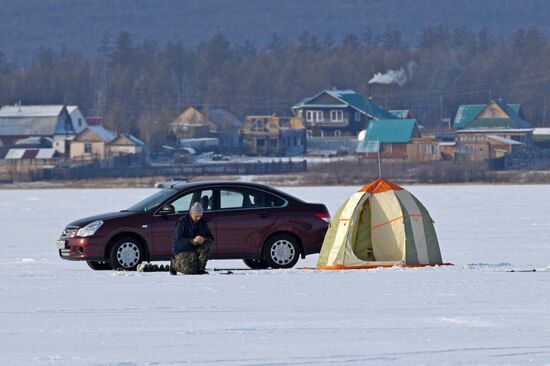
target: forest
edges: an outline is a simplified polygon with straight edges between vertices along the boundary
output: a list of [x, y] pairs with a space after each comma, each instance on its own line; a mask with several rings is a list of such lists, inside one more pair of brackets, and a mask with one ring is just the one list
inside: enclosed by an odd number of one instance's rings
[[500, 96], [510, 103], [522, 103], [526, 120], [536, 126], [546, 125], [549, 121], [550, 41], [542, 31], [534, 27], [520, 28], [505, 37], [498, 37], [486, 28], [476, 31], [463, 27], [450, 28], [444, 25], [423, 28], [416, 43], [407, 42], [400, 31], [387, 27], [379, 32], [368, 30], [336, 37], [328, 33], [322, 37], [306, 31], [293, 39], [274, 33], [265, 45], [258, 45], [250, 41], [232, 41], [221, 31], [196, 44], [174, 41], [161, 44], [151, 40], [138, 40], [126, 30], [115, 33], [105, 32], [92, 55], [67, 47], [42, 47], [36, 50], [29, 62], [18, 62], [0, 51], [0, 104], [77, 104], [85, 114], [103, 116], [107, 126], [121, 132], [129, 131], [153, 146], [158, 146], [165, 138], [169, 122], [189, 105], [200, 104], [225, 107], [241, 118], [249, 114], [270, 114], [289, 115], [291, 105], [326, 88], [353, 89], [389, 109], [410, 109], [413, 115], [426, 130], [441, 131], [448, 126], [448, 118], [453, 119], [459, 105], [467, 103], [485, 103]]

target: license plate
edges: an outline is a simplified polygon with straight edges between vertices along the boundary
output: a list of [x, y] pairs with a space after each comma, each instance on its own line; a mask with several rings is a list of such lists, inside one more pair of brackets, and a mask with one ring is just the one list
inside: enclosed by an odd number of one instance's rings
[[60, 249], [65, 249], [66, 245], [66, 241], [64, 240], [58, 240], [57, 243], [57, 248]]

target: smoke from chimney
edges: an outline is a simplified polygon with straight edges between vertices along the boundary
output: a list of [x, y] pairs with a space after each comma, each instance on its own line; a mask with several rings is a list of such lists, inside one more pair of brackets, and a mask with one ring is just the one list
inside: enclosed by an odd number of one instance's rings
[[399, 86], [403, 86], [406, 82], [412, 78], [414, 69], [416, 66], [416, 62], [410, 61], [404, 66], [403, 66], [398, 70], [388, 70], [383, 74], [379, 72], [374, 75], [368, 82], [368, 84], [390, 84], [395, 83], [399, 85]]

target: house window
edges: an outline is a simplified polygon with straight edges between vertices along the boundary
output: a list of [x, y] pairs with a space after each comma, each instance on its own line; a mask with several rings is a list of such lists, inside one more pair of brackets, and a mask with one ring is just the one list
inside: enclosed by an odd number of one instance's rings
[[313, 135], [313, 131], [309, 129], [307, 130], [306, 131], [306, 136], [307, 138], [311, 138]]
[[360, 121], [361, 119], [361, 114], [359, 112], [355, 112], [355, 121]]
[[91, 154], [92, 152], [92, 144], [88, 143], [87, 143], [85, 144], [84, 145], [84, 153]]
[[334, 136], [336, 137], [340, 137], [341, 135], [341, 131], [339, 130], [335, 130], [334, 132]]
[[339, 110], [332, 110], [331, 109], [330, 114], [331, 121], [336, 122], [342, 122], [343, 120], [343, 111]]
[[310, 110], [306, 111], [306, 121], [311, 122], [315, 121], [314, 120], [314, 111], [308, 111]]
[[306, 121], [309, 122], [320, 122], [324, 121], [324, 118], [323, 111], [316, 111], [308, 110], [310, 111], [306, 111]]
[[324, 121], [324, 116], [323, 111], [315, 111], [316, 116], [316, 120], [317, 122], [321, 122]]

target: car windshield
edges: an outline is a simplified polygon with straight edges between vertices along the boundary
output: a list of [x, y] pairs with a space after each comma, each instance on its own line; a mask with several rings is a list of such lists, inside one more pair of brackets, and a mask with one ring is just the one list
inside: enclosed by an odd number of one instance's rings
[[175, 194], [178, 191], [174, 189], [163, 189], [158, 192], [150, 196], [128, 208], [128, 209], [124, 211], [137, 212], [144, 212], [149, 210], [157, 206], [165, 200]]

